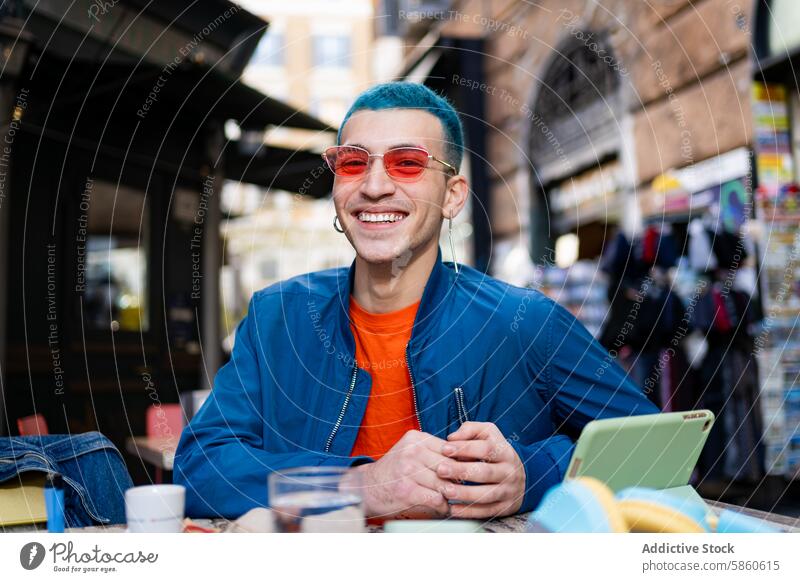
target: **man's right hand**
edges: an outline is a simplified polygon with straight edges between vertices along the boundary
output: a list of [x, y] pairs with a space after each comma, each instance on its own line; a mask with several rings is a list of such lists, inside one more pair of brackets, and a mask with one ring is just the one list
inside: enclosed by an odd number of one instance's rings
[[442, 491], [450, 482], [437, 477], [436, 468], [442, 461], [452, 461], [441, 454], [441, 449], [448, 442], [423, 432], [413, 430], [405, 433], [403, 437], [379, 460], [352, 469], [361, 473], [363, 478], [363, 494], [366, 514], [370, 517], [391, 517], [402, 518], [445, 517], [449, 512], [448, 500], [443, 496]]

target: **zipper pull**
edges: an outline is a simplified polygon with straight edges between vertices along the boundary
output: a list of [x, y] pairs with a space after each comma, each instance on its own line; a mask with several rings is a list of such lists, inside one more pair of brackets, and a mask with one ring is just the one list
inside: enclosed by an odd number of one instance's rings
[[462, 424], [469, 421], [469, 419], [465, 403], [463, 387], [459, 386], [454, 388], [454, 395], [459, 422]]

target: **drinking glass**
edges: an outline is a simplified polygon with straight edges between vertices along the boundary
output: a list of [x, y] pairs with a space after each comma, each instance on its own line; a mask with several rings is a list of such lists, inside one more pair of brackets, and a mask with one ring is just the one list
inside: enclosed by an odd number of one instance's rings
[[300, 467], [271, 473], [268, 478], [268, 488], [270, 505], [274, 513], [277, 530], [281, 532], [361, 532], [365, 530], [365, 519], [362, 476], [352, 469], [340, 467]]

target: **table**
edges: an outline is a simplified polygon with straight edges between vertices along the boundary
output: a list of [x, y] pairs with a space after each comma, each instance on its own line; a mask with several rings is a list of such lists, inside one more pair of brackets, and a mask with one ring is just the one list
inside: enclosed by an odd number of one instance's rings
[[[504, 533], [523, 532], [528, 519], [529, 513], [490, 520], [482, 525], [488, 533]], [[93, 526], [82, 528], [69, 528], [65, 531], [69, 533], [125, 533], [125, 525], [112, 525], [110, 526]], [[222, 518], [216, 519], [193, 519], [192, 521], [201, 526], [218, 528], [225, 532], [234, 521]], [[382, 526], [368, 526], [367, 531], [370, 533], [382, 533]], [[33, 526], [26, 526], [30, 528]], [[33, 531], [29, 529], [27, 531]]]
[[179, 438], [175, 436], [169, 437], [152, 437], [138, 436], [126, 438], [126, 451], [137, 456], [143, 460], [165, 471], [172, 471], [176, 449], [178, 444]]
[[[718, 514], [725, 509], [736, 510], [750, 516], [765, 520], [785, 531], [796, 533], [800, 533], [800, 519], [710, 500], [705, 500], [711, 510]], [[491, 520], [483, 524], [484, 529], [490, 533], [515, 533], [525, 531], [529, 513]], [[112, 525], [110, 526], [94, 526], [68, 529], [68, 533], [124, 533], [125, 525]], [[232, 520], [220, 519], [194, 519], [193, 521], [201, 526], [218, 528], [224, 531], [230, 526]], [[28, 526], [7, 527], [5, 531], [13, 532], [35, 531], [44, 527]], [[368, 531], [374, 533], [382, 532], [382, 528], [378, 526], [369, 526]]]

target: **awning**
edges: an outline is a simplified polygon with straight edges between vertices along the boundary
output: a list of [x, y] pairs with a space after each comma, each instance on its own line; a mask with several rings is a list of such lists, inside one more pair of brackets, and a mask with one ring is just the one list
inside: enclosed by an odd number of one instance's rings
[[408, 72], [402, 80], [415, 83], [425, 84], [434, 68], [438, 62], [442, 55], [442, 49], [439, 47], [433, 47], [424, 54], [424, 55]]
[[[136, 114], [147, 101], [161, 74], [147, 66], [134, 69], [120, 64], [105, 66], [100, 70], [77, 66], [64, 75], [66, 63], [58, 59], [41, 58], [36, 79], [58, 79], [60, 85], [33, 85], [38, 96], [50, 91], [46, 98], [31, 101], [26, 115], [27, 128], [33, 130], [37, 120], [45, 119], [51, 109], [46, 129], [54, 139], [60, 135], [70, 147], [100, 148], [123, 157], [125, 161], [144, 165], [169, 164], [169, 169], [191, 176], [199, 171], [203, 159], [183, 157], [196, 131], [212, 120], [222, 123], [231, 118], [257, 135], [272, 127], [300, 128], [312, 131], [334, 131], [324, 123], [284, 103], [266, 96], [241, 82], [228, 79], [214, 71], [194, 65], [169, 75], [142, 118]], [[236, 141], [227, 142], [221, 162], [225, 178], [298, 193], [315, 198], [327, 197], [332, 187], [332, 177], [325, 167], [319, 153]], [[72, 140], [73, 127], [77, 119], [78, 127], [74, 132], [83, 138]], [[114, 127], [114, 132], [104, 131], [106, 127]]]
[[115, 101], [121, 91], [125, 94], [116, 107], [129, 107], [133, 116], [145, 107], [147, 116], [173, 116], [177, 111], [201, 119], [207, 115], [209, 119], [224, 121], [230, 119], [236, 120], [244, 129], [264, 130], [272, 126], [290, 127], [318, 131], [336, 131], [325, 123], [282, 102], [264, 94], [242, 82], [206, 65], [184, 64], [170, 71], [144, 64], [130, 66], [123, 64], [107, 64], [98, 70], [100, 64], [72, 66], [68, 75], [62, 75], [69, 63], [58, 59], [43, 59], [40, 68], [49, 68], [62, 84], [59, 93], [65, 101], [86, 101], [86, 107], [93, 107], [95, 102], [100, 102], [99, 110]]
[[245, 130], [263, 130], [270, 126], [278, 126], [320, 131], [336, 131], [336, 129], [306, 113], [302, 112], [287, 104], [266, 95], [237, 79], [233, 79], [222, 73], [206, 67], [193, 66], [185, 70], [174, 73], [175, 78], [167, 83], [163, 98], [176, 103], [188, 102], [186, 106], [201, 112], [209, 112], [212, 117], [223, 120], [234, 119]]
[[796, 87], [800, 88], [800, 82], [798, 82], [797, 71], [800, 66], [800, 48], [796, 48], [788, 54], [776, 55], [757, 60], [753, 64], [753, 74], [755, 79], [767, 83], [772, 83], [792, 85]]
[[313, 152], [261, 145], [255, 153], [248, 153], [250, 146], [236, 142], [229, 142], [226, 148], [224, 170], [226, 179], [248, 183], [268, 188], [280, 189], [299, 193], [305, 196], [316, 198], [324, 198], [330, 194], [333, 183], [333, 175], [325, 166], [320, 155]]
[[436, 28], [429, 31], [410, 51], [405, 57], [403, 66], [397, 75], [395, 80], [402, 81], [410, 81], [424, 84], [433, 68], [442, 56], [442, 48], [447, 48], [449, 45], [449, 40], [442, 38], [439, 30]]
[[95, 19], [86, 16], [101, 8], [90, 0], [78, 0], [66, 12], [58, 0], [24, 0], [26, 10], [31, 10], [24, 27], [33, 31], [40, 42], [36, 49], [42, 53], [39, 74], [49, 75], [60, 84], [59, 99], [73, 94], [75, 100], [91, 102], [95, 99], [116, 101], [121, 91], [130, 105], [136, 108], [150, 97], [155, 97], [152, 109], [161, 109], [166, 117], [178, 110], [222, 120], [234, 119], [245, 129], [263, 130], [271, 126], [283, 126], [318, 131], [335, 131], [325, 123], [243, 83], [240, 75], [268, 24], [228, 0], [210, 0], [188, 6], [177, 0], [165, 0], [156, 4], [142, 0], [124, 0], [114, 7], [114, 18]]
[[62, 0], [21, 0], [12, 7], [24, 21], [24, 28], [46, 46], [48, 54], [69, 56], [77, 61], [140, 61], [160, 68], [168, 64], [180, 53], [195, 62], [214, 62], [228, 73], [241, 74], [269, 23], [227, 0], [206, 0], [187, 3], [182, 0], [116, 0], [109, 2], [94, 0], [73, 0], [67, 3]]

